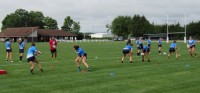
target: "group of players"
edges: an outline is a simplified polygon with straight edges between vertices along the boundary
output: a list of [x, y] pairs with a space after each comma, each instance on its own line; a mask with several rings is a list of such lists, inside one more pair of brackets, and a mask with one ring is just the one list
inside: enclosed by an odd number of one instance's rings
[[[42, 73], [43, 71], [42, 66], [40, 62], [36, 59], [35, 55], [41, 55], [41, 52], [37, 50], [36, 45], [34, 42], [32, 42], [31, 47], [28, 49], [26, 58], [28, 62], [31, 66], [30, 70], [31, 74], [34, 74], [34, 72], [33, 72], [35, 67], [34, 63], [38, 64], [38, 65]], [[142, 56], [142, 60], [144, 63], [144, 57], [146, 56], [148, 62], [150, 62], [149, 54], [151, 49], [151, 38], [147, 39], [147, 43], [148, 45], [143, 44], [142, 39], [143, 38], [139, 38], [136, 42], [137, 46], [137, 56]], [[77, 54], [77, 56], [75, 60], [75, 63], [77, 67], [77, 69], [80, 73], [81, 70], [79, 62], [82, 61], [82, 62], [85, 66], [87, 68], [87, 72], [91, 70], [87, 62], [86, 61], [87, 57], [87, 53], [81, 48], [77, 45], [72, 46]], [[126, 56], [127, 55], [131, 56], [130, 57], [130, 63], [133, 63], [133, 58], [132, 60], [133, 52], [133, 44], [131, 43], [131, 39], [129, 38], [127, 42], [125, 47], [124, 47], [122, 52], [123, 52], [122, 60], [121, 62], [123, 63]], [[53, 36], [49, 42], [49, 44], [51, 53], [51, 57], [53, 61], [57, 56], [57, 52], [56, 48], [57, 46], [57, 42]], [[193, 38], [191, 36], [187, 43], [187, 46], [191, 57], [196, 56], [197, 56], [195, 50], [195, 40], [191, 39]], [[6, 39], [6, 62], [8, 62], [8, 58], [12, 63], [12, 52], [11, 43], [9, 39]], [[21, 39], [19, 42], [19, 62], [22, 62], [25, 46], [24, 39]], [[175, 40], [173, 43], [172, 42], [169, 48], [168, 57], [169, 58], [171, 54], [171, 53], [175, 53], [176, 57], [177, 60], [178, 58], [178, 54], [177, 50], [178, 48]], [[158, 41], [158, 53], [161, 54], [162, 50], [162, 44], [163, 40], [161, 37]], [[142, 54], [141, 52], [142, 50]]]
[[[41, 52], [37, 50], [36, 45], [33, 41], [30, 48], [29, 47], [27, 51], [27, 55], [26, 57], [27, 61], [31, 66], [30, 70], [31, 74], [34, 74], [34, 72], [33, 72], [35, 67], [34, 63], [38, 64], [39, 67], [42, 73], [44, 70], [43, 71], [42, 66], [40, 62], [36, 59], [36, 55], [41, 55]], [[85, 66], [87, 69], [87, 71], [90, 71], [91, 70], [87, 62], [86, 63], [87, 56], [86, 52], [77, 45], [74, 45], [73, 47], [76, 53], [77, 53], [77, 57], [76, 57], [75, 61], [77, 68], [78, 71], [82, 71], [81, 70], [79, 62], [82, 61], [82, 62]], [[49, 42], [50, 49], [51, 53], [51, 57], [53, 61], [57, 56], [57, 52], [56, 48], [57, 46], [57, 42], [53, 36]], [[12, 59], [12, 50], [11, 43], [9, 39], [6, 39], [6, 44], [5, 42], [6, 48], [6, 62], [11, 61], [9, 62], [13, 62]], [[22, 62], [22, 60], [24, 52], [25, 46], [24, 39], [20, 39], [22, 40], [19, 40], [19, 62]]]
[[[138, 38], [138, 40], [136, 40], [137, 48], [137, 56], [140, 56], [141, 54], [142, 58], [142, 62], [144, 62], [144, 56], [146, 56], [148, 62], [150, 62], [149, 55], [151, 47], [151, 38], [148, 38], [147, 41], [147, 45], [144, 45], [142, 41], [142, 38]], [[133, 63], [133, 57], [132, 59], [133, 53], [133, 44], [131, 44], [131, 39], [129, 38], [127, 42], [125, 47], [124, 47], [122, 52], [123, 54], [121, 63], [123, 63], [126, 56], [127, 55], [131, 56], [130, 57], [130, 63]], [[187, 43], [187, 47], [191, 58], [192, 56], [193, 58], [193, 54], [196, 58], [197, 56], [197, 55], [195, 51], [195, 45], [196, 41], [190, 36], [190, 37]], [[169, 51], [167, 56], [169, 60], [171, 54], [174, 53], [175, 53], [176, 59], [178, 59], [178, 47], [176, 42], [175, 40], [170, 44], [169, 49]], [[161, 54], [162, 52], [162, 47], [163, 39], [161, 38], [159, 38], [158, 42], [157, 40], [158, 46], [158, 53]], [[142, 50], [142, 54], [141, 52]]]

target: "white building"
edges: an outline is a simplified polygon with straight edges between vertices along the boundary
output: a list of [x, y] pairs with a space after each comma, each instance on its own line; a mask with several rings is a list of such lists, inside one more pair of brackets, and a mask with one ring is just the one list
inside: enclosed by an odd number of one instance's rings
[[115, 36], [113, 34], [109, 33], [94, 33], [96, 34], [91, 34], [91, 38], [113, 38]]

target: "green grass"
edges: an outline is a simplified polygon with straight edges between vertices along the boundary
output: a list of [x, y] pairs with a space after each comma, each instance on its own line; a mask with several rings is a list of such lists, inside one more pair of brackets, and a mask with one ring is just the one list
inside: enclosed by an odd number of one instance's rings
[[[72, 47], [73, 43], [59, 43], [58, 50], [58, 57], [54, 62], [51, 60], [49, 48], [47, 43], [37, 43], [36, 46], [42, 53], [41, 57], [37, 57], [42, 64], [43, 65], [44, 73], [40, 72], [38, 67], [35, 68], [35, 74], [31, 75], [29, 71], [30, 66], [27, 62], [19, 63], [18, 52], [18, 47], [17, 43], [13, 44], [13, 63], [5, 62], [5, 45], [2, 43], [0, 46], [1, 51], [0, 56], [0, 69], [7, 70], [8, 74], [6, 75], [0, 75], [0, 93], [199, 93], [200, 91], [200, 65], [199, 61], [200, 57], [194, 58], [190, 58], [188, 51], [185, 43], [178, 43], [180, 49], [179, 51], [180, 55], [178, 60], [175, 59], [175, 55], [172, 55], [170, 59], [167, 59], [167, 55], [159, 54], [157, 52], [157, 44], [153, 43], [151, 51], [150, 58], [151, 62], [149, 64], [147, 61], [143, 62], [141, 61], [141, 57], [136, 57], [136, 48], [134, 43], [134, 55], [133, 64], [129, 64], [129, 60], [128, 56], [123, 64], [121, 62], [122, 49], [125, 45], [125, 42], [90, 42], [83, 43], [77, 43], [88, 53], [88, 62], [92, 69], [92, 72], [77, 72], [76, 67], [74, 62], [76, 55]], [[169, 44], [164, 43], [163, 48], [163, 52], [168, 52]], [[196, 44], [197, 53], [200, 54], [199, 44]], [[26, 50], [30, 45], [30, 43], [26, 44]], [[51, 68], [51, 64], [55, 64], [55, 68]], [[81, 68], [85, 69], [82, 63]]]

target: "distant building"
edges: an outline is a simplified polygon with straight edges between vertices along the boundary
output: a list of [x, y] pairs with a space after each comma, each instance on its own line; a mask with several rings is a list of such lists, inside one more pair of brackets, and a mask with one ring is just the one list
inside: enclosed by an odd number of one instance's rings
[[91, 38], [113, 38], [115, 36], [113, 34], [109, 33], [93, 33], [95, 34], [91, 34]]
[[76, 35], [69, 32], [68, 32], [61, 30], [50, 30], [42, 29], [38, 29], [38, 27], [18, 27], [14, 28], [7, 28], [0, 33], [0, 40], [3, 41], [7, 38], [9, 38], [15, 42], [20, 38], [24, 38], [25, 40], [25, 42], [45, 42], [49, 41], [51, 37], [55, 37], [57, 39], [74, 40], [75, 40], [77, 36]]

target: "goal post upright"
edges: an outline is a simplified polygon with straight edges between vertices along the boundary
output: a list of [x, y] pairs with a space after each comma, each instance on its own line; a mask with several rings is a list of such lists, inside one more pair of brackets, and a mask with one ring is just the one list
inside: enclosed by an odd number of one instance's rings
[[167, 33], [166, 40], [168, 44], [169, 42], [169, 36], [168, 38], [169, 34], [168, 36], [169, 29], [168, 26], [168, 12], [167, 14]]
[[187, 25], [186, 22], [186, 12], [184, 13], [185, 17], [185, 26], [184, 24], [185, 30], [184, 28], [185, 32], [184, 42], [185, 44], [187, 40], [185, 39], [187, 39], [186, 36]]

